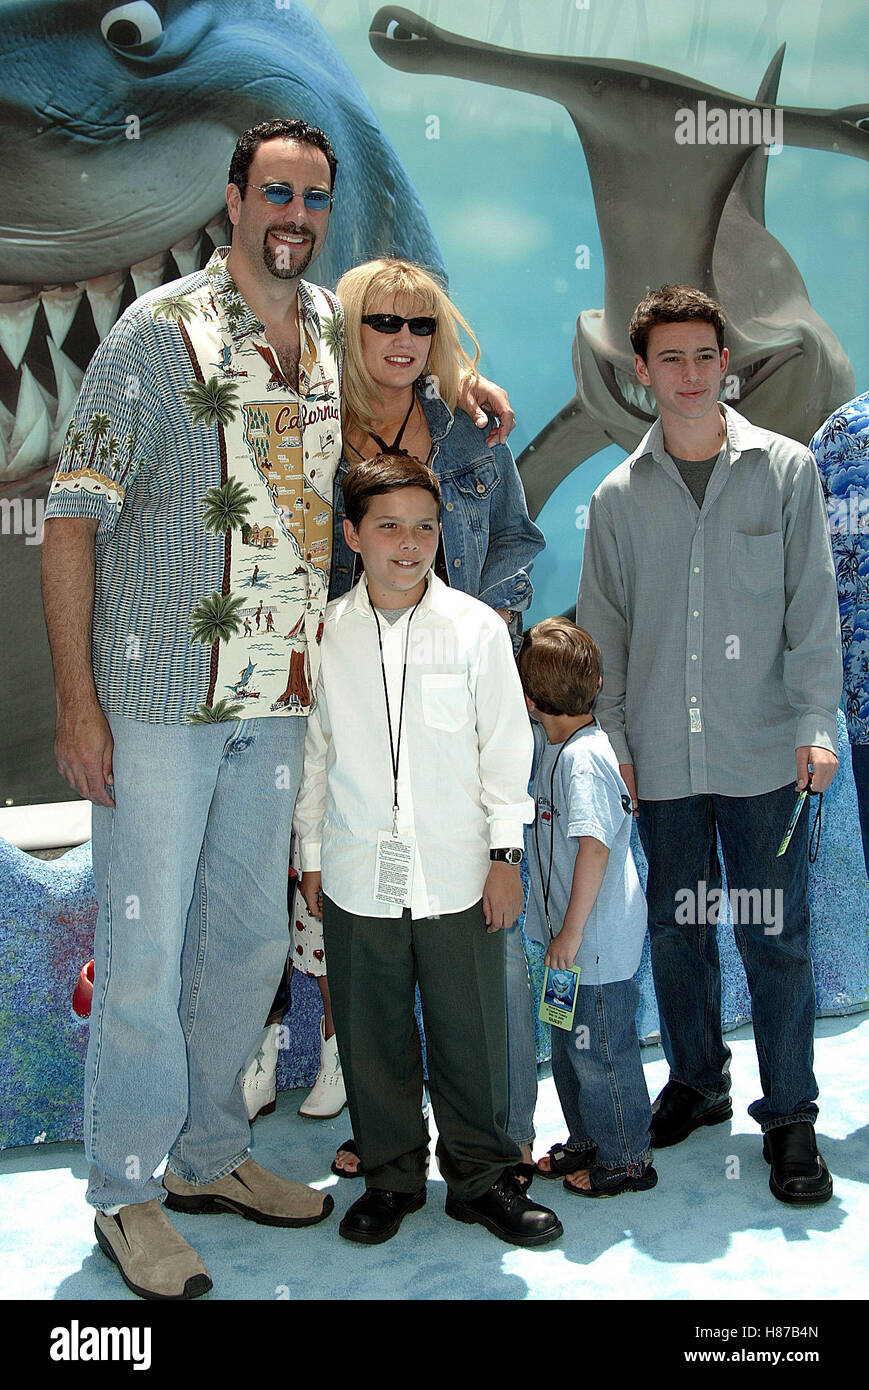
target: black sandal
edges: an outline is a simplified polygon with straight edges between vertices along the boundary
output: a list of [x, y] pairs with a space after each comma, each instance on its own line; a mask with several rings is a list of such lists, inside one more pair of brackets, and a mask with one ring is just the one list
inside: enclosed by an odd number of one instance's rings
[[361, 1163], [354, 1172], [350, 1172], [343, 1170], [337, 1166], [337, 1153], [346, 1152], [350, 1153], [358, 1158], [359, 1154], [355, 1141], [352, 1137], [340, 1145], [336, 1155], [336, 1160], [333, 1161], [330, 1167], [330, 1171], [339, 1178], [352, 1179], [362, 1176], [365, 1173]]
[[588, 1169], [594, 1164], [597, 1150], [593, 1144], [581, 1149], [573, 1149], [564, 1144], [555, 1144], [548, 1151], [547, 1155], [550, 1159], [550, 1167], [545, 1170], [540, 1168], [538, 1160], [534, 1165], [535, 1175], [545, 1179], [563, 1178], [577, 1171]]
[[596, 1165], [589, 1169], [590, 1190], [576, 1188], [565, 1180], [562, 1185], [571, 1194], [586, 1198], [604, 1198], [617, 1196], [627, 1192], [645, 1191], [655, 1187], [658, 1180], [657, 1171], [649, 1163], [631, 1168], [611, 1170]]

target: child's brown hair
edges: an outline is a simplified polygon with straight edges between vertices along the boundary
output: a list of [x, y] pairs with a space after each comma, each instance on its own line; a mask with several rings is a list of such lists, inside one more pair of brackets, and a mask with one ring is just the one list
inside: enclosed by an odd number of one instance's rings
[[372, 497], [407, 487], [418, 487], [427, 491], [435, 499], [440, 515], [441, 493], [439, 481], [431, 469], [414, 456], [401, 452], [384, 452], [368, 460], [361, 460], [351, 466], [343, 482], [343, 494], [347, 518], [356, 530], [367, 511]]
[[588, 633], [565, 617], [552, 617], [537, 623], [524, 635], [517, 658], [520, 676], [524, 691], [538, 709], [545, 714], [575, 716], [589, 713], [597, 695], [601, 676], [601, 655], [598, 645]]

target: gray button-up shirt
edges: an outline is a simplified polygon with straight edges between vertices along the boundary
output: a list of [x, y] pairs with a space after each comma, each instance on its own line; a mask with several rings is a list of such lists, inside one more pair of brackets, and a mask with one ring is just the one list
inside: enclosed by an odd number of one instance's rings
[[806, 744], [837, 750], [836, 708], [841, 694], [842, 671], [834, 569], [821, 487], [813, 457], [803, 445], [755, 426], [726, 405], [727, 439], [699, 509], [664, 446], [660, 418], [631, 457], [610, 473], [592, 496], [577, 605], [577, 622], [591, 633], [603, 652], [603, 685], [594, 711], [620, 762], [634, 762], [639, 798], [659, 800], [709, 793], [736, 796], [759, 795], [796, 779], [795, 748]]

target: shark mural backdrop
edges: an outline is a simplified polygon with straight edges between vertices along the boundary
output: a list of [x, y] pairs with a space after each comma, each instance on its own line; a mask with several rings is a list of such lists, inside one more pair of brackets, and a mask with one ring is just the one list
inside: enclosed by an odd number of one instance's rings
[[[568, 609], [575, 598], [589, 498], [600, 480], [646, 432], [654, 405], [634, 377], [626, 323], [647, 287], [682, 279], [720, 297], [728, 314], [731, 361], [722, 394], [754, 421], [806, 441], [832, 409], [869, 383], [869, 107], [865, 61], [868, 16], [857, 0], [570, 0], [419, 0], [418, 11], [356, 0], [0, 0], [0, 148], [4, 193], [0, 216], [0, 629], [0, 796], [7, 805], [69, 799], [53, 761], [54, 694], [39, 591], [41, 519], [53, 468], [86, 364], [118, 315], [137, 295], [201, 266], [228, 235], [222, 195], [236, 134], [261, 119], [299, 115], [327, 129], [341, 161], [328, 240], [312, 276], [330, 288], [351, 264], [391, 250], [443, 271], [483, 347], [483, 370], [509, 390], [519, 420], [511, 442], [548, 549], [535, 562], [532, 619]], [[90, 945], [93, 911], [89, 846], [43, 865], [0, 840], [0, 875], [10, 907], [0, 914], [0, 965], [16, 986], [0, 1017], [10, 1101], [0, 1104], [0, 1145], [77, 1136], [83, 1034], [66, 1004]], [[844, 768], [834, 787], [811, 890], [819, 1010], [847, 1012], [867, 1006], [867, 888], [859, 856], [853, 787]], [[309, 1084], [316, 1069], [317, 992], [300, 991], [292, 1056], [281, 1056], [280, 1085]], [[748, 1015], [748, 997], [729, 931], [720, 937], [728, 1025]], [[96, 422], [87, 446], [108, 470], [124, 461]], [[658, 1023], [646, 959], [640, 1029], [648, 1035]]]
[[327, 286], [358, 260], [392, 249], [448, 272], [455, 296], [481, 337], [485, 370], [509, 388], [520, 420], [513, 439], [531, 509], [546, 530], [549, 549], [536, 565], [534, 617], [566, 609], [575, 595], [586, 505], [596, 483], [646, 431], [655, 407], [635, 379], [625, 325], [645, 287], [677, 279], [701, 285], [724, 301], [732, 361], [723, 392], [753, 420], [804, 440], [869, 374], [865, 230], [869, 199], [869, 110], [859, 56], [866, 23], [856, 0], [732, 3], [725, 14], [703, 0], [509, 0], [427, 0], [415, 11], [358, 0], [139, 0], [115, 6], [95, 0], [0, 0], [0, 104], [5, 192], [0, 224], [0, 574], [4, 590], [0, 788], [6, 802], [59, 800], [70, 794], [52, 767], [53, 695], [38, 592], [39, 536], [43, 499], [85, 366], [99, 340], [134, 296], [202, 265], [227, 232], [222, 203], [226, 169], [237, 131], [273, 114], [302, 116], [328, 129], [342, 164], [329, 237], [314, 276]]

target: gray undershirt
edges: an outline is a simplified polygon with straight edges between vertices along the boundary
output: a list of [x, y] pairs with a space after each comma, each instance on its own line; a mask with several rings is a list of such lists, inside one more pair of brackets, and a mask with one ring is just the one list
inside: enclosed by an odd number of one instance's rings
[[716, 463], [720, 455], [720, 451], [715, 456], [701, 460], [685, 460], [670, 454], [672, 460], [678, 470], [683, 481], [689, 490], [698, 508], [702, 508], [707, 486]]
[[407, 610], [406, 608], [396, 609], [390, 610], [377, 607], [375, 611], [382, 618], [391, 625], [395, 624]]

